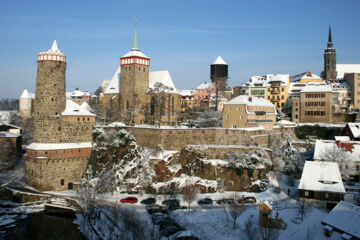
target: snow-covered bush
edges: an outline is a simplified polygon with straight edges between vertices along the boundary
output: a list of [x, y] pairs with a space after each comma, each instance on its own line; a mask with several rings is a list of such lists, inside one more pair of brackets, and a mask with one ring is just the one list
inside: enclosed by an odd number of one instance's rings
[[242, 154], [239, 154], [235, 152], [230, 152], [226, 155], [225, 160], [229, 162], [227, 166], [231, 168], [237, 168], [258, 169], [267, 169], [271, 168], [272, 164], [271, 160], [270, 160], [268, 155], [265, 150], [258, 150], [254, 151], [250, 151]]

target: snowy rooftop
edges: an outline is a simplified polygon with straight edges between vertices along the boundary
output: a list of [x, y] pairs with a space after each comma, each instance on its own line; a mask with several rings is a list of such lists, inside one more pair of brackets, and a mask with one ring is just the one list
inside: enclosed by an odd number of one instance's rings
[[205, 83], [201, 83], [196, 89], [208, 89], [213, 87], [213, 83], [209, 82], [203, 82]]
[[0, 138], [16, 138], [22, 135], [20, 134], [18, 134], [10, 132], [3, 131], [1, 132], [0, 133]]
[[46, 52], [41, 52], [38, 54], [53, 54], [60, 55], [64, 55], [63, 52], [62, 54], [58, 47], [57, 42], [58, 41], [54, 40], [50, 49]]
[[[316, 140], [314, 150], [313, 160], [321, 160], [325, 158], [327, 153], [338, 150], [338, 146], [336, 141], [334, 140]], [[337, 142], [340, 144], [341, 148], [344, 152], [344, 157], [347, 157], [347, 159], [341, 159], [343, 160], [360, 161], [360, 142], [356, 141], [339, 141], [341, 142]]]
[[331, 86], [324, 83], [309, 83], [303, 88], [302, 88], [301, 92], [332, 92]]
[[106, 94], [115, 94], [119, 93], [119, 89], [120, 75], [120, 65], [116, 70], [112, 78], [106, 88], [104, 92]]
[[89, 105], [85, 100], [80, 106], [82, 108], [90, 112], [92, 111], [91, 107]]
[[67, 100], [66, 103], [66, 107], [64, 111], [63, 111], [61, 115], [66, 116], [94, 116], [96, 115], [92, 113], [87, 110], [88, 109], [83, 108], [79, 105], [71, 100]]
[[272, 82], [280, 82], [281, 87], [282, 86], [286, 86], [288, 82], [290, 77], [289, 74], [267, 74], [266, 79], [267, 83], [270, 84]]
[[71, 97], [79, 97], [86, 96], [90, 96], [91, 94], [87, 91], [74, 90], [71, 94]]
[[360, 64], [336, 64], [337, 78], [338, 79], [343, 79], [346, 72], [347, 73], [360, 73]]
[[291, 81], [294, 82], [302, 80], [321, 80], [323, 79], [319, 76], [311, 72], [305, 72], [292, 76], [291, 77]]
[[351, 132], [355, 139], [356, 138], [360, 138], [360, 123], [347, 123], [348, 126]]
[[154, 86], [157, 82], [161, 83], [165, 86], [169, 87], [170, 89], [171, 87], [174, 92], [176, 90], [175, 86], [169, 73], [167, 70], [162, 70], [164, 71], [154, 71], [149, 73], [149, 88], [153, 88]]
[[227, 64], [221, 56], [218, 56], [214, 62], [213, 61], [212, 65], [227, 65]]
[[334, 162], [312, 161], [306, 161], [303, 170], [300, 182], [298, 188], [303, 190], [322, 191], [341, 193], [345, 193], [346, 192], [344, 187], [339, 169], [338, 164]]
[[20, 99], [26, 99], [31, 98], [31, 96], [28, 91], [27, 89], [24, 89], [23, 93], [21, 94]]
[[336, 141], [350, 141], [350, 137], [348, 136], [336, 136], [334, 137]]
[[241, 95], [234, 98], [225, 104], [244, 104], [248, 106], [261, 106], [274, 107], [274, 105], [270, 102], [262, 98], [254, 97], [253, 96], [251, 97], [245, 95]]
[[129, 57], [133, 57], [133, 56], [137, 57], [148, 58], [149, 60], [149, 57], [148, 57], [139, 50], [132, 50], [130, 51], [124, 55], [123, 54], [122, 58]]
[[277, 122], [276, 121], [276, 125], [283, 126], [296, 126], [296, 123], [286, 120], [281, 120]]
[[90, 148], [92, 147], [92, 143], [90, 142], [82, 142], [80, 143], [32, 143], [26, 147], [28, 148], [26, 149], [39, 150], [56, 150], [63, 149], [82, 148]]
[[337, 81], [333, 82], [328, 83], [331, 85], [333, 91], [334, 90], [349, 89], [350, 89], [350, 87], [346, 81]]
[[178, 90], [178, 93], [182, 96], [193, 96], [195, 94], [195, 90]]
[[360, 238], [360, 229], [359, 225], [360, 221], [360, 207], [351, 204], [343, 201], [342, 201], [337, 204], [335, 208], [330, 211], [322, 220], [322, 223], [338, 229], [357, 238]]

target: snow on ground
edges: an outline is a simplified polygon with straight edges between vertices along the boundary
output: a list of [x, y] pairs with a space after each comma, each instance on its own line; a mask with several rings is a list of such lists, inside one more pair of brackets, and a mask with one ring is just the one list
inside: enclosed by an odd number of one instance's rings
[[297, 123], [297, 126], [312, 126], [329, 127], [333, 127], [344, 128], [346, 125], [346, 123]]
[[[195, 235], [201, 239], [214, 240], [223, 240], [246, 239], [241, 229], [244, 228], [245, 221], [252, 215], [255, 223], [258, 223], [259, 219], [259, 212], [257, 207], [247, 206], [246, 209], [237, 220], [237, 227], [234, 231], [232, 227], [232, 221], [225, 210], [221, 208], [199, 208], [193, 211], [189, 212], [183, 210], [181, 211], [178, 210], [172, 213], [172, 216], [185, 228], [195, 233]], [[297, 215], [298, 211], [296, 207], [295, 201], [288, 201], [276, 205], [279, 213], [279, 218], [282, 218], [286, 223], [288, 227], [284, 230], [280, 230], [279, 235], [279, 240], [286, 240], [290, 239], [294, 240], [315, 239], [319, 240], [332, 239], [337, 239], [336, 236], [327, 239], [323, 234], [323, 230], [321, 224], [320, 225], [321, 220], [327, 213], [326, 211], [315, 208], [311, 208], [308, 212], [302, 223], [297, 224], [292, 221]]]

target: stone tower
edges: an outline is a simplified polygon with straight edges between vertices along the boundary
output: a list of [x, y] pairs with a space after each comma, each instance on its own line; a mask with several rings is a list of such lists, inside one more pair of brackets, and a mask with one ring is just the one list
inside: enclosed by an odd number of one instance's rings
[[336, 68], [336, 51], [334, 47], [333, 46], [331, 31], [331, 27], [329, 25], [329, 31], [327, 47], [325, 50], [324, 55], [324, 70], [321, 74], [321, 77], [326, 80], [336, 80], [337, 75]]
[[66, 64], [66, 56], [59, 51], [56, 40], [54, 40], [51, 49], [45, 52], [39, 52], [37, 59], [38, 65], [36, 83], [36, 88], [34, 106], [34, 142], [41, 143], [57, 143], [61, 141], [61, 123], [60, 114], [65, 110], [66, 104], [65, 86], [66, 84], [65, 78]]
[[215, 83], [216, 87], [217, 87], [217, 91], [221, 91], [222, 92], [226, 90], [227, 81], [228, 77], [228, 65], [223, 59], [221, 56], [218, 56], [216, 60], [211, 64], [210, 71], [210, 76], [213, 83]]
[[144, 124], [145, 118], [146, 98], [146, 94], [149, 87], [149, 74], [150, 58], [143, 54], [138, 47], [137, 28], [137, 21], [135, 21], [135, 27], [133, 45], [132, 49], [126, 54], [120, 58], [121, 71], [120, 74], [120, 110], [122, 116], [120, 120], [128, 124]]
[[73, 189], [75, 184], [79, 182], [85, 170], [92, 151], [92, 130], [95, 123], [95, 114], [91, 113], [83, 107], [70, 100], [66, 100], [65, 85], [66, 58], [64, 54], [59, 51], [56, 41], [54, 41], [50, 50], [46, 52], [40, 52], [37, 58], [38, 62], [38, 66], [36, 82], [36, 91], [34, 103], [34, 142], [28, 145], [25, 157], [25, 182], [30, 185], [40, 190], [60, 190]]
[[24, 90], [19, 99], [19, 114], [22, 120], [24, 121], [30, 117], [32, 109], [32, 99], [27, 89], [24, 89]]

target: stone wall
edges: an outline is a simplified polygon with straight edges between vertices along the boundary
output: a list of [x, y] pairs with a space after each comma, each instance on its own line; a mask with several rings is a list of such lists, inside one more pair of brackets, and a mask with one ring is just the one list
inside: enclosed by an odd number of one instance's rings
[[[230, 152], [235, 152], [239, 154], [245, 153], [246, 152], [259, 150], [264, 148], [253, 146], [243, 146], [227, 145], [223, 146], [217, 145], [219, 146], [213, 145], [190, 145], [188, 146], [197, 148], [197, 152], [202, 153], [206, 155], [207, 159], [225, 159], [226, 155]], [[268, 153], [269, 157], [271, 158], [271, 152], [273, 152], [269, 149], [265, 149]]]
[[177, 129], [151, 128], [129, 127], [123, 127], [128, 131], [132, 133], [140, 146], [154, 148], [160, 144], [164, 149], [171, 150], [180, 150], [189, 145], [234, 145], [251, 145], [267, 147], [269, 138], [274, 133], [286, 138], [288, 134], [292, 133], [294, 128], [275, 128], [272, 130], [252, 130], [236, 129], [214, 128], [201, 128]]
[[66, 63], [58, 61], [38, 61], [37, 77], [36, 82], [36, 96], [34, 102], [34, 142], [43, 143], [55, 143], [60, 141], [61, 133], [59, 130], [60, 124], [60, 115], [65, 109], [66, 104], [65, 87], [65, 79]]
[[21, 136], [17, 137], [10, 138], [8, 137], [1, 137], [0, 135], [0, 173], [2, 170], [6, 170], [10, 168], [19, 162], [21, 158], [22, 143], [22, 139]]
[[25, 182], [39, 190], [45, 191], [46, 190], [65, 190], [69, 189], [69, 184], [72, 185], [76, 182], [79, 182], [85, 170], [90, 157], [92, 148], [73, 148], [75, 149], [57, 150], [47, 150], [37, 151], [29, 149], [25, 157]]
[[61, 125], [63, 126], [61, 127], [62, 137], [61, 142], [67, 143], [78, 142], [88, 142], [92, 141], [92, 133], [93, 127], [95, 123], [95, 117], [93, 116], [64, 116], [63, 115]]

